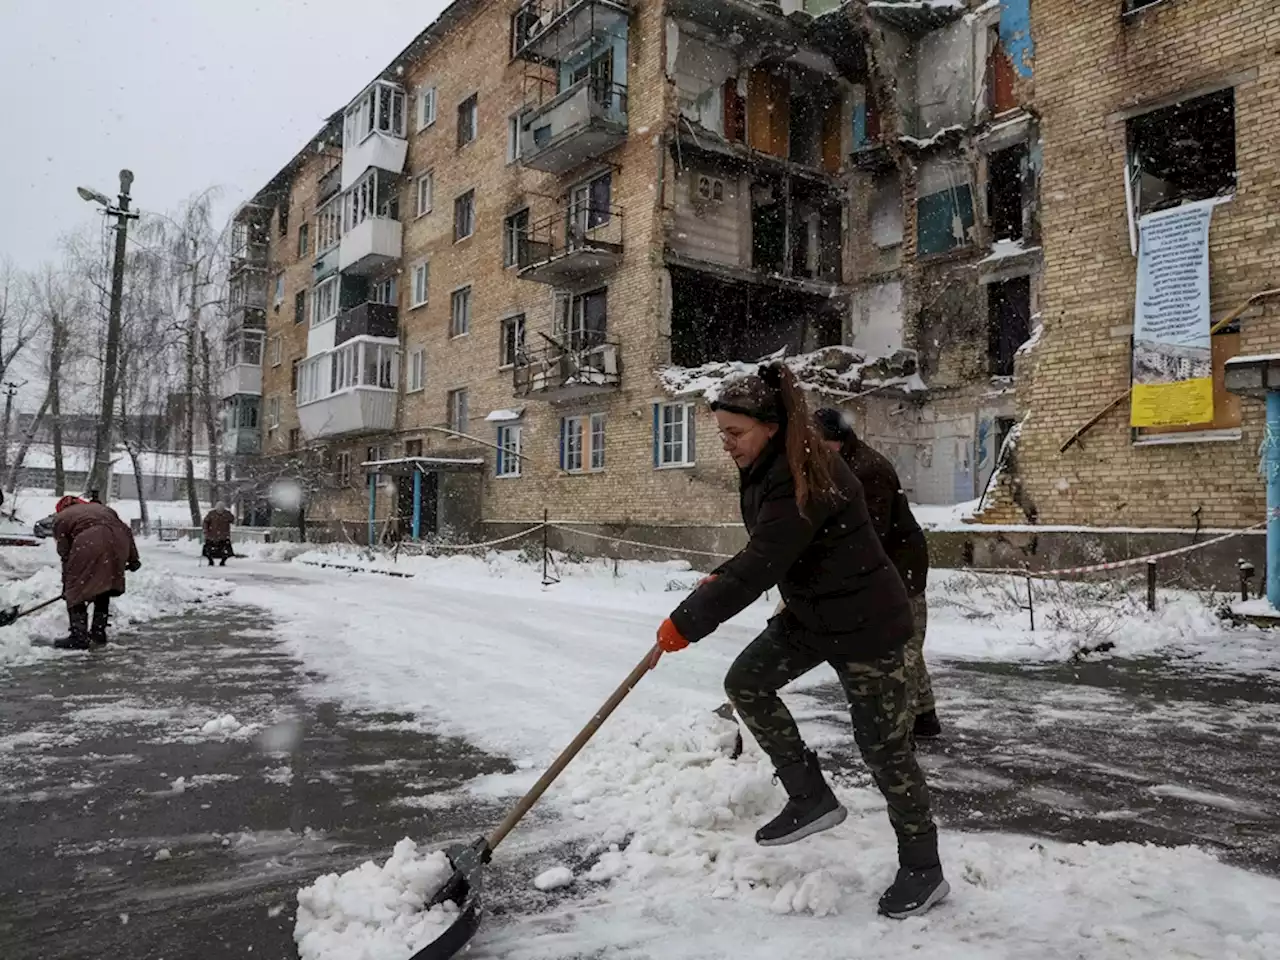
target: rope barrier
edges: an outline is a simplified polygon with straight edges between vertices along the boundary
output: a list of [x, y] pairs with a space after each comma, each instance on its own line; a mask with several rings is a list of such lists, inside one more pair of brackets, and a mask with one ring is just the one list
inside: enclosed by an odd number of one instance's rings
[[485, 549], [520, 539], [541, 530], [546, 524], [540, 523], [527, 529], [511, 535], [486, 542], [469, 544], [435, 544], [427, 543], [422, 545], [425, 550], [454, 550], [461, 551], [481, 549]]
[[1041, 571], [1034, 571], [1023, 568], [963, 568], [970, 572], [986, 574], [1013, 574], [1041, 579], [1046, 579], [1119, 569], [1131, 566], [1136, 566], [1171, 557], [1186, 554], [1229, 540], [1265, 526], [1263, 522], [1203, 542], [1158, 553], [1124, 560], [1078, 567]]
[[591, 539], [633, 546], [655, 550], [720, 559], [729, 559], [736, 555], [656, 544], [630, 540], [622, 538], [594, 533], [558, 524], [550, 523], [549, 528]]

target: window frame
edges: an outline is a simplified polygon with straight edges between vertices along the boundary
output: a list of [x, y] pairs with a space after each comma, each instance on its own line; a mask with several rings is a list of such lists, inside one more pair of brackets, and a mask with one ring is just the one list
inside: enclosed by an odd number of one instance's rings
[[[495, 460], [495, 479], [514, 479], [522, 476], [523, 449], [522, 442], [523, 424], [515, 423], [500, 424], [497, 428], [497, 454]], [[508, 442], [513, 437], [514, 443]]]
[[588, 415], [589, 453], [589, 459], [588, 472], [602, 472], [606, 466], [607, 437], [606, 432], [607, 414], [603, 412], [598, 412]]
[[[471, 238], [475, 235], [477, 218], [476, 197], [476, 191], [474, 187], [455, 197], [454, 208], [454, 243], [458, 243]], [[460, 215], [463, 210], [467, 210], [468, 232], [460, 233]]]
[[[316, 285], [312, 292], [311, 328], [318, 328], [336, 319], [340, 311], [340, 275], [336, 274], [327, 278]], [[320, 318], [321, 309], [325, 306], [329, 290], [332, 290], [332, 312], [327, 316]], [[321, 290], [325, 292], [322, 296]]]
[[506, 164], [511, 165], [519, 162], [523, 159], [522, 143], [523, 123], [527, 110], [522, 109], [508, 116], [508, 138], [506, 158]]
[[[411, 268], [410, 309], [416, 309], [426, 306], [429, 302], [429, 287], [430, 273], [428, 260], [422, 260], [415, 263]], [[422, 298], [418, 299], [419, 289], [419, 279], [420, 275], [422, 280], [421, 287]]]
[[406, 357], [406, 372], [405, 376], [406, 394], [424, 392], [426, 385], [426, 352], [424, 347], [419, 346], [409, 351]]
[[[451, 307], [449, 331], [449, 339], [454, 340], [462, 337], [469, 336], [473, 305], [473, 287], [471, 283], [451, 290]], [[459, 304], [463, 304], [463, 312], [460, 324], [459, 319]]]
[[279, 396], [268, 397], [266, 414], [267, 428], [269, 432], [274, 431], [280, 427], [280, 411], [281, 405]]
[[[415, 179], [415, 219], [423, 217], [433, 212], [434, 190], [434, 170], [429, 170]], [[426, 197], [424, 202], [424, 185]]]
[[270, 346], [271, 366], [274, 368], [282, 365], [282, 336], [276, 335], [270, 338]]
[[[506, 215], [503, 222], [503, 269], [519, 268], [520, 251], [519, 240], [528, 238], [531, 224], [531, 209], [527, 205]], [[513, 222], [520, 217], [524, 218], [523, 232], [518, 235]]]
[[[686, 401], [665, 401], [654, 403], [654, 423], [653, 450], [654, 468], [661, 470], [690, 468], [696, 465], [696, 405]], [[667, 450], [670, 445], [666, 438], [666, 428], [670, 425], [666, 419], [668, 411], [681, 410], [681, 422], [680, 459], [667, 459]]]
[[339, 487], [345, 487], [351, 484], [352, 476], [352, 461], [351, 454], [347, 451], [342, 451], [337, 454], [336, 459], [336, 478]]
[[294, 304], [294, 314], [293, 323], [296, 325], [307, 321], [309, 312], [308, 305], [308, 290], [304, 288], [295, 293]]
[[290, 394], [296, 397], [298, 392], [299, 384], [299, 379], [304, 358], [295, 358], [291, 361], [290, 380]]
[[[527, 331], [527, 316], [522, 312], [502, 318], [500, 322], [500, 343], [499, 370], [506, 370], [514, 368], [519, 354], [523, 349], [526, 341]], [[515, 337], [508, 353], [508, 330], [513, 327], [519, 332]]]
[[469, 393], [468, 388], [462, 387], [447, 391], [446, 398], [446, 409], [448, 421], [447, 427], [451, 435], [458, 437], [465, 436], [467, 426], [469, 422]]
[[304, 221], [298, 226], [297, 235], [297, 258], [302, 259], [308, 256], [310, 251], [309, 240], [310, 240], [309, 221]]
[[431, 128], [437, 122], [438, 100], [438, 88], [434, 85], [424, 85], [419, 88], [416, 116], [417, 122], [417, 132], [421, 133]]
[[[457, 108], [457, 149], [460, 150], [477, 141], [479, 132], [478, 91], [471, 94], [460, 102]], [[464, 132], [469, 132], [469, 136], [464, 140]], [[466, 127], [464, 130], [464, 110], [466, 118]]]

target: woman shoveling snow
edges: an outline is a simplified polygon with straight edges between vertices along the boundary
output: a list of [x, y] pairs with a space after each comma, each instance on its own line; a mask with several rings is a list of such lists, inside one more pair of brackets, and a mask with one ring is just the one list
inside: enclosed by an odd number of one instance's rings
[[847, 817], [777, 691], [825, 661], [835, 669], [849, 702], [856, 742], [885, 800], [898, 843], [900, 869], [879, 901], [880, 913], [897, 919], [925, 912], [950, 892], [942, 871], [926, 781], [910, 743], [913, 716], [904, 665], [904, 649], [914, 630], [906, 588], [883, 550], [869, 517], [862, 488], [846, 464], [828, 450], [814, 427], [794, 376], [782, 363], [772, 363], [725, 385], [712, 402], [724, 448], [740, 470], [741, 509], [750, 538], [746, 547], [705, 579], [658, 629], [661, 650], [674, 653], [707, 636], [777, 584], [786, 606], [732, 664], [724, 686], [739, 715], [773, 762], [789, 799], [780, 815], [759, 829], [755, 840], [765, 846], [788, 844], [842, 823]]

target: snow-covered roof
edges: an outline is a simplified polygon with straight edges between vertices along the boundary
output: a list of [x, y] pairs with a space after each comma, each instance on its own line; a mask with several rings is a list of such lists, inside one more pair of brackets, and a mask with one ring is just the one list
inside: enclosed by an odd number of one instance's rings
[[[848, 346], [834, 346], [784, 359], [803, 387], [835, 395], [848, 397], [873, 388], [896, 388], [911, 392], [926, 389], [916, 371], [917, 363], [914, 351], [899, 351], [889, 357], [871, 356]], [[723, 384], [756, 371], [760, 363], [783, 358], [782, 352], [753, 362], [733, 361], [709, 363], [696, 368], [668, 367], [657, 372], [667, 394], [678, 397], [704, 397], [709, 401], [714, 400]]]

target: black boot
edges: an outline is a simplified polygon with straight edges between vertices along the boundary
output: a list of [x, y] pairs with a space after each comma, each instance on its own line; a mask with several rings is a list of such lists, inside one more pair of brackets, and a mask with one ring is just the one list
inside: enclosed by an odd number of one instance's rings
[[916, 715], [914, 723], [913, 734], [916, 739], [935, 739], [941, 735], [942, 729], [935, 710], [931, 710]]
[[109, 622], [109, 598], [100, 598], [94, 602], [92, 624], [89, 630], [89, 641], [95, 645], [104, 645], [108, 642], [107, 629]]
[[825, 780], [816, 755], [811, 751], [805, 751], [804, 759], [779, 767], [776, 772], [790, 799], [779, 815], [756, 832], [756, 842], [763, 846], [774, 846], [790, 844], [813, 834], [837, 826], [846, 819], [847, 811], [839, 802]]
[[937, 852], [937, 834], [932, 833], [926, 836], [899, 843], [900, 866], [893, 884], [884, 892], [879, 902], [879, 913], [894, 919], [901, 919], [925, 913], [948, 895], [950, 888], [944, 877]]
[[88, 625], [88, 610], [86, 604], [79, 604], [68, 608], [69, 622], [69, 632], [68, 637], [55, 641], [54, 647], [58, 649], [71, 650], [86, 650], [90, 648]]

